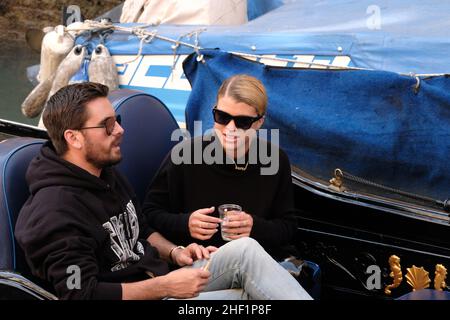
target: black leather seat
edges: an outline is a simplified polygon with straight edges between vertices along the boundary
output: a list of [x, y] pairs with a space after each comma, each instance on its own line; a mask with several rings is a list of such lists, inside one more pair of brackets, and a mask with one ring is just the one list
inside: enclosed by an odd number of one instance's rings
[[29, 195], [28, 187], [25, 178], [25, 173], [32, 158], [37, 155], [40, 148], [45, 140], [32, 138], [13, 138], [0, 142], [0, 163], [1, 173], [0, 188], [1, 192], [0, 197], [0, 299], [49, 299], [54, 298], [53, 296], [24, 277], [30, 277], [30, 273], [24, 258], [22, 251], [15, 241], [14, 234], [14, 227], [21, 208]]
[[21, 249], [16, 246], [14, 239], [14, 227], [19, 211], [29, 195], [28, 187], [25, 178], [25, 173], [32, 158], [37, 155], [40, 148], [45, 140], [30, 138], [14, 138], [3, 141], [0, 145], [0, 156], [1, 178], [0, 185], [2, 193], [0, 199], [0, 239], [1, 243], [0, 250], [0, 270], [15, 270], [24, 266], [18, 257], [17, 252]]
[[137, 91], [124, 89], [115, 91], [110, 94], [109, 98], [117, 114], [121, 115], [122, 125], [125, 131], [121, 147], [123, 158], [121, 162], [118, 166], [119, 171], [127, 177], [134, 189], [141, 203], [144, 199], [147, 188], [160, 166], [165, 157], [177, 142], [170, 139], [173, 131], [180, 128], [175, 119], [164, 104], [156, 98], [150, 95]]

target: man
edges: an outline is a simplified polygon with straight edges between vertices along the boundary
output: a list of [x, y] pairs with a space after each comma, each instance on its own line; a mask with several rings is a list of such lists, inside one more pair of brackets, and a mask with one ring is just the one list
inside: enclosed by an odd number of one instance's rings
[[[262, 249], [255, 240], [244, 238], [218, 249], [211, 246], [206, 248], [193, 243], [184, 248], [171, 243], [160, 234], [151, 229], [143, 218], [134, 193], [127, 182], [112, 166], [121, 160], [120, 143], [124, 132], [107, 97], [108, 91], [106, 86], [93, 83], [82, 83], [64, 87], [51, 97], [44, 112], [43, 119], [51, 140], [43, 146], [40, 153], [30, 164], [27, 175], [31, 195], [21, 210], [16, 226], [16, 237], [24, 252], [32, 273], [50, 283], [59, 297], [65, 299], [138, 299], [191, 298], [199, 296], [205, 299], [212, 295], [216, 298], [299, 299], [311, 299], [301, 286]], [[169, 272], [168, 261], [184, 268]], [[74, 275], [79, 276], [79, 285], [70, 282]], [[236, 297], [236, 290], [227, 289], [242, 288]]]

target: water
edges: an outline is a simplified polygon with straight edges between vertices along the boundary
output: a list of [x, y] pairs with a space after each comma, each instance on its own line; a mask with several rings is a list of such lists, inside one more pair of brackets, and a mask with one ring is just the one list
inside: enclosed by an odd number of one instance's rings
[[5, 49], [0, 49], [0, 118], [27, 124], [37, 125], [39, 118], [31, 119], [24, 116], [21, 112], [21, 104], [32, 90], [33, 86], [29, 81], [26, 74], [26, 70], [28, 66], [39, 64], [40, 58], [39, 54], [34, 52], [25, 44]]

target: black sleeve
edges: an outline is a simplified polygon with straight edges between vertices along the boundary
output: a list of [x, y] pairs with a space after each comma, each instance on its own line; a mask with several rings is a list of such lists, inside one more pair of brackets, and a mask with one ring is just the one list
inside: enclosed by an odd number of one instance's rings
[[55, 199], [51, 190], [41, 190], [32, 202], [28, 201], [20, 213], [16, 226], [15, 235], [24, 252], [32, 273], [53, 285], [56, 295], [61, 299], [97, 299], [118, 300], [122, 299], [122, 288], [120, 283], [108, 283], [98, 281], [99, 265], [96, 256], [96, 251], [99, 247], [99, 235], [93, 236], [92, 227], [86, 221], [86, 209], [74, 201], [60, 195], [58, 199]]
[[181, 166], [174, 165], [171, 160], [169, 153], [148, 189], [143, 206], [143, 212], [147, 219], [149, 225], [157, 230], [166, 238], [176, 243], [189, 241], [190, 235], [188, 225], [190, 213], [182, 213], [180, 209], [183, 197], [182, 186], [182, 170]]
[[139, 221], [140, 233], [139, 238], [142, 239], [148, 239], [149, 236], [156, 231], [155, 229], [151, 227], [145, 214], [142, 213], [142, 209], [141, 208], [138, 201], [134, 202]]
[[147, 239], [152, 233], [156, 231], [149, 225], [147, 217], [143, 214], [139, 199], [138, 200], [137, 196], [128, 180], [119, 172], [115, 169], [115, 175], [117, 179], [120, 179], [121, 183], [125, 185], [135, 207], [138, 218], [139, 224], [139, 239]]
[[278, 174], [280, 175], [279, 183], [276, 189], [276, 192], [271, 210], [271, 215], [270, 219], [260, 217], [253, 215], [254, 222], [251, 234], [250, 236], [258, 240], [264, 247], [271, 248], [278, 248], [284, 245], [292, 244], [297, 227], [297, 223], [295, 217], [296, 211], [294, 203], [292, 181], [290, 163], [286, 154], [280, 149], [280, 166]]

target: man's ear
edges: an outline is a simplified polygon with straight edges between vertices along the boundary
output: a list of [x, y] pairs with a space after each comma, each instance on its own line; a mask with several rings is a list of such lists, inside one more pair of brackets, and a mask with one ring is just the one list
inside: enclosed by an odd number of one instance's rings
[[69, 130], [65, 130], [64, 135], [64, 137], [66, 141], [68, 146], [75, 149], [81, 149], [83, 144], [82, 141], [83, 140], [82, 136], [79, 131], [75, 130], [67, 129]]

